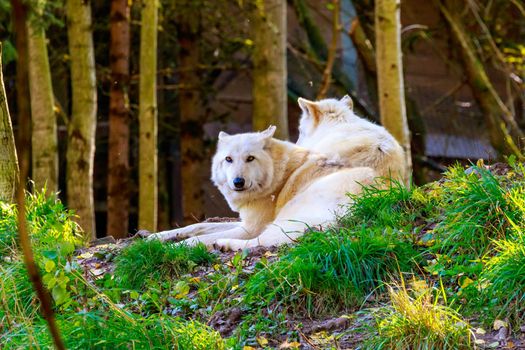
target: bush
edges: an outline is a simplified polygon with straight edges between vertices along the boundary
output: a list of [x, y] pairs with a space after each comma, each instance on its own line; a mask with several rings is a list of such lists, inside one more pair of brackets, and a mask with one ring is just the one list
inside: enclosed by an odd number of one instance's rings
[[[72, 219], [74, 215], [72, 211], [67, 210], [60, 201], [55, 194], [47, 196], [44, 190], [32, 194], [26, 192], [26, 214], [29, 231], [34, 250], [36, 254], [46, 250], [58, 250], [61, 243], [68, 242], [76, 246], [82, 245], [81, 229], [78, 226]], [[17, 244], [17, 222], [18, 222], [16, 206], [4, 202], [0, 202], [0, 256], [10, 255], [18, 249]]]
[[300, 243], [278, 261], [264, 267], [248, 280], [246, 287], [246, 298], [248, 302], [266, 305], [278, 300], [285, 306], [307, 310], [308, 312], [317, 314], [360, 305], [368, 294], [381, 287], [384, 280], [400, 271], [410, 271], [413, 258], [418, 254], [408, 244], [398, 240], [394, 236], [378, 235], [364, 229], [353, 235], [343, 229], [324, 232], [313, 232], [303, 237]]
[[394, 349], [398, 350], [411, 349], [472, 349], [471, 341], [472, 333], [467, 323], [452, 309], [438, 304], [438, 296], [433, 296], [431, 290], [427, 288], [417, 292], [417, 297], [411, 297], [405, 288], [394, 289], [390, 288], [389, 293], [392, 305], [383, 307], [376, 311], [376, 320], [375, 325], [377, 334], [367, 342], [366, 348], [373, 349]]
[[[111, 311], [103, 312], [87, 312], [58, 316], [57, 322], [67, 349], [160, 349], [203, 350], [224, 349], [223, 342], [219, 334], [206, 326], [195, 321], [184, 321], [178, 318], [157, 315], [146, 318], [141, 318]], [[41, 319], [33, 325], [29, 324], [21, 324], [16, 332], [12, 332], [4, 338], [5, 349], [17, 349], [24, 348], [29, 344], [37, 348], [50, 348], [52, 343], [44, 321]]]
[[460, 167], [454, 167], [449, 169], [446, 175], [446, 180], [438, 189], [441, 193], [441, 205], [444, 209], [443, 219], [436, 229], [439, 237], [437, 247], [441, 252], [445, 252], [449, 255], [454, 254], [465, 254], [469, 260], [473, 258], [480, 258], [492, 248], [491, 242], [495, 239], [505, 238], [510, 231], [510, 221], [519, 222], [523, 217], [523, 212], [518, 209], [510, 199], [509, 194], [516, 191], [523, 192], [525, 183], [518, 181], [508, 181], [504, 177], [494, 175], [484, 167], [471, 167], [470, 173], [466, 172]]
[[202, 244], [192, 247], [183, 244], [169, 243], [164, 243], [158, 240], [147, 241], [143, 240], [139, 240], [122, 250], [115, 260], [115, 277], [122, 288], [133, 289], [144, 289], [149, 279], [159, 281], [166, 278], [177, 277], [190, 272], [198, 265], [209, 264], [215, 260], [215, 256], [207, 251], [206, 247]]
[[495, 242], [497, 249], [497, 255], [489, 259], [482, 274], [481, 279], [483, 284], [489, 283], [484, 293], [490, 301], [490, 310], [497, 312], [491, 316], [498, 317], [511, 318], [516, 324], [521, 325], [525, 319], [525, 237], [522, 233], [518, 233], [514, 239], [503, 240]]

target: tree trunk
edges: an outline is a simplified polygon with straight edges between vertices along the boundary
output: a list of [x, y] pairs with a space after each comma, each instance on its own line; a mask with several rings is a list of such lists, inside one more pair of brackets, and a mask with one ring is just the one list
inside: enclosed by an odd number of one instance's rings
[[[16, 35], [17, 63], [16, 68], [16, 92], [17, 102], [16, 106], [17, 134], [16, 143], [19, 161], [24, 161], [29, 162], [31, 155], [31, 120], [28, 66], [28, 48], [26, 23], [27, 17], [27, 7], [22, 0], [11, 0], [13, 12], [14, 28]], [[21, 179], [21, 181], [26, 181], [26, 179]]]
[[393, 135], [403, 148], [405, 152], [406, 166], [406, 177], [405, 182], [407, 182], [412, 170], [411, 159], [410, 138], [406, 114], [402, 62], [401, 42], [400, 33], [400, 0], [376, 0], [375, 5], [376, 62], [378, 77], [378, 86], [379, 106], [382, 125]]
[[139, 98], [140, 102], [139, 111], [139, 214], [139, 228], [146, 229], [152, 232], [157, 230], [158, 177], [157, 136], [157, 95], [156, 91], [157, 83], [157, 19], [158, 15], [157, 0], [144, 0], [142, 11], [141, 41], [140, 52], [140, 75]]
[[200, 34], [200, 23], [197, 23], [197, 30], [190, 22], [200, 21], [200, 19], [191, 19], [180, 16], [178, 25], [180, 50], [178, 60], [180, 68], [180, 81], [185, 85], [180, 91], [179, 100], [181, 124], [181, 134], [180, 138], [181, 144], [181, 171], [182, 193], [182, 204], [184, 223], [188, 224], [200, 221], [204, 218], [204, 195], [203, 184], [205, 180], [204, 176], [208, 164], [205, 150], [203, 125], [204, 121], [204, 113], [202, 109], [201, 76], [199, 68], [200, 56], [199, 40]]
[[19, 171], [13, 131], [3, 80], [2, 65], [1, 59], [2, 55], [2, 45], [0, 42], [0, 140], [3, 140], [0, 143], [0, 201], [11, 203], [14, 202], [18, 181]]
[[29, 63], [29, 83], [31, 102], [32, 126], [32, 177], [36, 189], [46, 188], [48, 194], [56, 193], [58, 189], [58, 157], [57, 134], [57, 126], [54, 108], [54, 98], [48, 57], [45, 30], [36, 20], [41, 16], [45, 3], [40, 3], [41, 7], [33, 9], [31, 18], [27, 23]]
[[340, 35], [339, 30], [340, 32], [339, 16], [340, 18], [340, 4], [339, 0], [332, 0], [333, 9], [332, 10], [332, 38], [327, 57], [326, 64], [322, 77], [321, 85], [318, 93], [316, 99], [323, 99], [325, 98], [331, 84], [332, 78], [332, 73], [336, 57], [338, 46], [338, 40]]
[[512, 113], [503, 102], [499, 96], [487, 75], [482, 63], [478, 58], [461, 20], [457, 15], [460, 3], [450, 1], [446, 1], [446, 7], [439, 3], [440, 10], [449, 24], [452, 36], [457, 43], [469, 84], [477, 102], [484, 114], [487, 125], [492, 146], [501, 154], [514, 154], [521, 159], [525, 158], [520, 148], [525, 140], [525, 135], [516, 122]]
[[91, 11], [90, 3], [84, 0], [66, 0], [66, 9], [68, 16], [68, 31], [69, 51], [71, 60], [72, 112], [68, 126], [68, 146], [66, 155], [67, 161], [66, 171], [67, 175], [67, 202], [69, 207], [74, 210], [78, 216], [77, 221], [84, 231], [87, 238], [96, 238], [94, 208], [93, 185], [93, 174], [95, 147], [95, 139], [97, 99], [94, 49], [93, 45]]
[[253, 115], [252, 124], [254, 130], [265, 130], [270, 124], [277, 126], [276, 137], [285, 140], [289, 138], [287, 112], [287, 74], [286, 51], [287, 36], [286, 19], [286, 0], [264, 0], [256, 10], [253, 19], [254, 50], [252, 55], [253, 67]]
[[109, 124], [109, 147], [107, 213], [108, 213], [107, 234], [119, 238], [127, 237], [128, 233], [129, 213], [129, 140], [130, 136], [129, 125], [128, 85], [129, 81], [130, 33], [130, 9], [128, 0], [112, 0], [110, 18], [110, 62], [111, 78]]

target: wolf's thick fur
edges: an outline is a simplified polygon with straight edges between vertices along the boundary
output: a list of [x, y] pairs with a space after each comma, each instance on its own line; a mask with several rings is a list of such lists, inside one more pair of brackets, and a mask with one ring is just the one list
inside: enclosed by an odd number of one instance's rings
[[317, 101], [310, 101], [299, 97], [298, 102], [303, 112], [300, 120], [298, 145], [306, 148], [312, 151], [329, 155], [339, 155], [342, 161], [351, 166], [363, 166], [370, 167], [376, 171], [379, 176], [404, 182], [406, 168], [404, 152], [401, 146], [386, 129], [354, 114], [352, 100], [348, 95], [339, 100], [335, 99], [325, 99]]
[[[264, 132], [239, 134], [231, 136], [221, 132], [217, 150], [212, 163], [212, 180], [224, 196], [232, 209], [240, 213], [241, 223], [204, 223], [192, 225], [179, 229], [157, 233], [151, 237], [167, 240], [187, 238], [186, 242], [190, 244], [202, 242], [209, 246], [215, 244], [221, 248], [236, 250], [261, 245], [265, 246], [278, 245], [290, 242], [302, 235], [307, 226], [315, 226], [333, 223], [342, 205], [350, 202], [347, 193], [360, 193], [362, 185], [370, 184], [378, 174], [369, 167], [359, 167], [349, 168], [344, 162], [317, 154], [289, 142], [281, 141], [272, 138], [276, 127], [271, 127]], [[242, 178], [243, 188], [237, 187], [236, 181]]]

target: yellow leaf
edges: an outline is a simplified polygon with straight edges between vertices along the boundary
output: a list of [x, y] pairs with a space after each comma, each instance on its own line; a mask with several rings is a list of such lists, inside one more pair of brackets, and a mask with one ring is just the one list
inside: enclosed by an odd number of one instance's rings
[[464, 277], [459, 279], [459, 286], [463, 289], [467, 288], [470, 285], [474, 283], [474, 281], [468, 277], [464, 276]]
[[201, 278], [199, 277], [191, 277], [189, 281], [193, 283], [199, 283]]
[[482, 328], [476, 328], [475, 333], [478, 334], [482, 335], [486, 334], [486, 331]]
[[503, 327], [507, 328], [508, 326], [507, 322], [506, 322], [502, 320], [497, 320], [499, 319], [495, 320], [493, 325], [493, 329], [497, 331], [498, 330]]
[[260, 346], [266, 346], [268, 344], [268, 340], [264, 337], [261, 336], [256, 338], [258, 343], [259, 343]]
[[47, 260], [45, 264], [45, 268], [46, 272], [50, 272], [54, 269], [56, 265], [55, 265], [54, 261], [50, 260]]
[[244, 345], [243, 350], [255, 350], [255, 348], [250, 346], [245, 346]]
[[268, 258], [269, 257], [273, 257], [278, 255], [274, 253], [270, 252], [272, 251], [267, 251], [262, 255], [264, 256]]

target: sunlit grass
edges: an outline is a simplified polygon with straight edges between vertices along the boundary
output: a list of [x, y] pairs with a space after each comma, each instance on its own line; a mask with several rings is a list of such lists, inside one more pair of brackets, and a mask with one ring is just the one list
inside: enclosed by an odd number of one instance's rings
[[381, 308], [376, 311], [375, 329], [377, 333], [367, 344], [368, 349], [394, 349], [398, 350], [413, 349], [423, 350], [430, 349], [470, 349], [472, 345], [472, 333], [468, 324], [462, 320], [459, 314], [449, 307], [440, 304], [440, 295], [444, 295], [444, 292], [433, 292], [430, 288], [420, 285], [419, 290], [411, 291], [413, 295], [403, 287], [389, 287], [390, 305]]
[[304, 237], [301, 242], [278, 261], [263, 268], [247, 281], [246, 298], [249, 302], [267, 305], [277, 301], [285, 306], [317, 314], [360, 306], [367, 296], [382, 286], [384, 278], [395, 274], [399, 271], [409, 271], [413, 260], [416, 254], [410, 246], [392, 236], [378, 235], [364, 229], [354, 234], [341, 229], [324, 232], [313, 232]]

